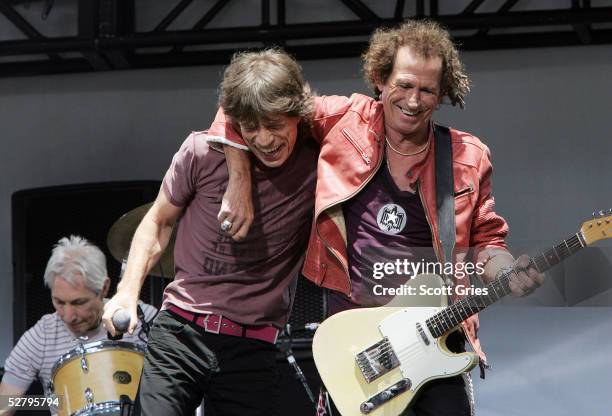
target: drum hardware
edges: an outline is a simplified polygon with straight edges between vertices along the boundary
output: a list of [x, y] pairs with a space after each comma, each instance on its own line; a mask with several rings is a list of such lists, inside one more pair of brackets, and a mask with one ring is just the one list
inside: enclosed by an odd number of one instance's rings
[[85, 389], [85, 391], [84, 395], [87, 405], [87, 409], [90, 410], [93, 408], [94, 402], [94, 397], [93, 393], [89, 387]]
[[296, 380], [300, 382], [305, 391], [316, 412], [317, 408], [317, 402], [303, 372], [296, 361], [292, 348], [293, 339], [291, 333], [291, 324], [287, 323], [283, 331], [287, 337], [284, 337], [281, 342], [277, 343], [277, 347], [285, 356], [289, 364], [294, 371]]
[[[78, 411], [69, 416], [114, 416], [121, 415], [120, 410], [121, 409], [120, 404], [116, 401], [111, 401], [107, 402], [98, 403], [94, 404], [91, 409], [85, 408]], [[130, 413], [126, 413], [125, 416], [130, 416]], [[128, 410], [131, 412], [131, 409]]]
[[121, 395], [120, 398], [120, 411], [119, 416], [130, 416], [133, 409], [133, 404], [134, 402], [126, 395]]
[[80, 358], [81, 364], [81, 368], [86, 374], [89, 370], [88, 365], [85, 355], [85, 349], [82, 343], [80, 341], [78, 345], [75, 349], [77, 353], [82, 357]]

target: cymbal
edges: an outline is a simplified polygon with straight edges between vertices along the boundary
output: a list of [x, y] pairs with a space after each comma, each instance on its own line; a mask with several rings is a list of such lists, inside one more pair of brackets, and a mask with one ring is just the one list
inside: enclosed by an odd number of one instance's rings
[[[153, 203], [149, 203], [138, 207], [122, 215], [111, 227], [107, 236], [107, 247], [115, 259], [121, 262], [128, 257], [130, 246], [136, 229]], [[173, 258], [174, 246], [176, 235], [176, 227], [174, 227], [169, 243], [157, 264], [152, 269], [149, 274], [155, 276], [172, 279], [174, 276], [174, 262]]]

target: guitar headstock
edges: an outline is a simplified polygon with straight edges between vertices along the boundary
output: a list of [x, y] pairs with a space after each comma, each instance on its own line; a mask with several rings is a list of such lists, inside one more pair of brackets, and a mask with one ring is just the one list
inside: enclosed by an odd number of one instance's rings
[[582, 224], [580, 231], [586, 244], [590, 245], [600, 240], [612, 238], [612, 209], [607, 211], [600, 211], [593, 214], [595, 218]]

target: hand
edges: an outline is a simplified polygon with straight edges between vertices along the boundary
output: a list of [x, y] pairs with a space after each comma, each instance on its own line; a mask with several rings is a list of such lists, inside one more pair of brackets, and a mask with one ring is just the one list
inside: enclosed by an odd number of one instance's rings
[[102, 322], [109, 333], [114, 337], [117, 333], [116, 329], [112, 321], [114, 314], [121, 309], [127, 310], [130, 316], [130, 322], [126, 333], [132, 334], [137, 326], [138, 324], [137, 310], [138, 294], [134, 294], [127, 289], [125, 290], [118, 290], [116, 294], [104, 305], [104, 312], [102, 318]]
[[250, 162], [247, 155], [243, 151], [232, 148], [228, 146], [224, 146], [228, 166], [229, 176], [228, 185], [222, 200], [221, 207], [217, 217], [222, 230], [226, 232], [236, 241], [241, 241], [246, 237], [254, 219], [254, 211], [252, 198], [250, 166]]
[[[246, 182], [238, 183], [238, 181], [230, 181], [223, 197], [220, 210], [217, 218], [223, 230], [231, 236], [236, 241], [240, 241], [245, 238], [253, 222], [254, 216], [254, 212], [251, 194], [250, 182]], [[229, 220], [229, 228], [225, 230], [224, 223]]]
[[515, 272], [511, 276], [509, 283], [510, 288], [513, 296], [519, 297], [528, 295], [544, 283], [544, 274], [540, 273], [533, 267], [529, 267], [529, 257], [526, 255], [521, 255], [515, 262], [514, 268]]

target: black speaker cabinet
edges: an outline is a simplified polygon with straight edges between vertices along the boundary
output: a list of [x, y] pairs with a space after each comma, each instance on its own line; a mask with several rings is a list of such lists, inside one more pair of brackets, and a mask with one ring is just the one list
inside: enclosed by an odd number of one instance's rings
[[301, 275], [298, 280], [295, 297], [289, 321], [289, 325], [290, 333], [282, 332], [281, 339], [291, 337], [293, 342], [307, 345], [309, 346], [317, 324], [323, 321], [326, 315], [326, 291], [308, 280]]
[[[129, 181], [125, 182], [92, 183], [21, 190], [12, 195], [12, 247], [14, 276], [13, 317], [13, 326], [14, 342], [45, 313], [53, 312], [49, 289], [44, 286], [43, 274], [53, 246], [62, 237], [73, 234], [82, 236], [98, 246], [106, 254], [108, 271], [112, 281], [111, 293], [114, 293], [120, 272], [121, 264], [113, 258], [106, 246], [107, 233], [114, 222], [125, 213], [139, 206], [153, 201], [158, 193], [160, 181]], [[156, 282], [161, 278], [149, 277], [142, 292], [142, 299], [148, 303], [159, 304], [165, 282]]]

